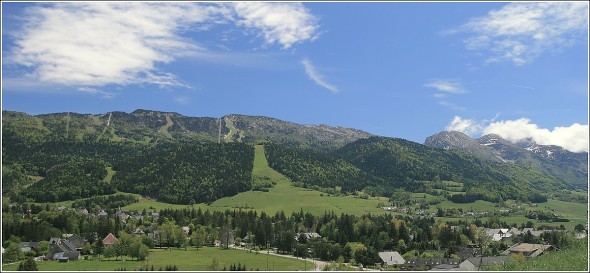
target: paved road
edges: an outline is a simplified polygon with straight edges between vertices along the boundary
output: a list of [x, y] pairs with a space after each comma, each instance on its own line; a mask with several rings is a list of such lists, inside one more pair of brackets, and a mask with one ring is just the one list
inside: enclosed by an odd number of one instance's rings
[[[328, 264], [330, 264], [327, 262], [313, 259], [305, 258], [300, 258], [290, 255], [278, 254], [271, 251], [270, 252], [264, 251], [259, 251], [260, 254], [264, 254], [278, 256], [287, 258], [303, 260], [314, 263], [315, 265], [314, 271], [322, 271], [324, 267]], [[248, 249], [244, 248], [235, 246], [234, 248], [239, 249], [246, 251], [251, 251]], [[254, 252], [253, 249], [252, 252]]]

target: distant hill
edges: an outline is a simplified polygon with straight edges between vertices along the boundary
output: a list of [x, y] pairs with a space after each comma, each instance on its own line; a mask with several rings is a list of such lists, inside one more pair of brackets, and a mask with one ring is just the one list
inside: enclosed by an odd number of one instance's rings
[[373, 135], [360, 130], [324, 125], [303, 125], [268, 117], [239, 115], [233, 114], [218, 118], [206, 117], [190, 117], [172, 112], [163, 112], [138, 109], [131, 113], [119, 112], [110, 112], [103, 114], [60, 113], [36, 115], [10, 111], [3, 111], [3, 129], [19, 135], [30, 137], [56, 138], [60, 139], [132, 141], [142, 143], [155, 143], [164, 141], [191, 140], [214, 142], [242, 142], [247, 143], [270, 142], [296, 148], [301, 148], [327, 152], [359, 139], [368, 137]]
[[516, 143], [512, 143], [495, 134], [491, 134], [483, 136], [477, 139], [473, 139], [463, 133], [452, 131], [444, 131], [429, 137], [425, 141], [425, 145], [438, 148], [458, 150], [470, 153], [480, 158], [534, 168], [552, 176], [561, 181], [575, 188], [588, 189], [588, 153], [574, 153], [566, 150], [558, 146], [550, 145], [539, 145], [530, 139], [524, 139]]
[[534, 199], [542, 192], [564, 188], [565, 184], [535, 169], [489, 160], [484, 160], [477, 156], [460, 151], [440, 149], [401, 139], [380, 137], [373, 137], [353, 142], [332, 153], [345, 160], [369, 174], [382, 178], [390, 182], [401, 182], [408, 188], [419, 186], [412, 181], [426, 181], [447, 180], [463, 182], [467, 195], [477, 199], [488, 199], [489, 201], [524, 198]]

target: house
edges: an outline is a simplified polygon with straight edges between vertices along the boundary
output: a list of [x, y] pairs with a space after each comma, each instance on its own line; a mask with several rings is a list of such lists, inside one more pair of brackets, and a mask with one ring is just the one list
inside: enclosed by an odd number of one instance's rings
[[106, 211], [102, 210], [100, 210], [98, 214], [97, 213], [98, 217], [106, 218], [108, 217], [108, 213]]
[[82, 213], [82, 214], [87, 216], [89, 213], [87, 209], [86, 208], [82, 208], [78, 210], [80, 211], [78, 212]]
[[111, 233], [109, 233], [102, 241], [105, 246], [112, 245], [119, 240]]
[[414, 258], [406, 260], [402, 267], [404, 269], [415, 270], [426, 269], [428, 270], [441, 265], [446, 264], [451, 265], [455, 267], [458, 267], [461, 261], [458, 259], [442, 258], [444, 259], [430, 258]]
[[502, 253], [502, 255], [521, 254], [527, 258], [531, 257], [535, 257], [543, 254], [547, 252], [555, 249], [552, 245], [534, 244], [525, 243], [521, 243], [512, 246]]
[[18, 244], [22, 252], [28, 252], [32, 250], [36, 250], [38, 247], [38, 243], [40, 242], [22, 242]]
[[521, 232], [521, 231], [514, 227], [510, 229], [509, 232], [510, 233], [511, 233], [516, 236], [520, 234]]
[[49, 245], [59, 245], [61, 243], [61, 239], [57, 237], [51, 237], [49, 240]]
[[188, 235], [190, 230], [191, 229], [187, 226], [183, 226], [182, 228], [182, 232], [183, 231], [185, 235]]
[[382, 261], [382, 265], [386, 265], [387, 267], [392, 266], [400, 266], [404, 264], [405, 264], [405, 259], [396, 251], [392, 252], [379, 252], [378, 254]]
[[486, 234], [491, 237], [492, 237], [492, 241], [503, 241], [510, 240], [513, 234], [509, 232], [509, 229], [485, 229]]
[[459, 264], [459, 268], [465, 269], [467, 271], [477, 271], [482, 267], [480, 266], [496, 265], [500, 265], [504, 264], [504, 263], [508, 257], [509, 256], [492, 256], [490, 257], [475, 257], [469, 258], [465, 260]]
[[456, 252], [455, 250], [455, 254], [461, 258], [461, 260], [464, 260], [469, 258], [481, 256], [482, 252], [482, 250], [481, 248], [471, 247], [460, 247]]
[[300, 236], [304, 235], [306, 240], [314, 239], [318, 239], [322, 237], [322, 236], [315, 232], [310, 232], [312, 233], [307, 232], [309, 233], [297, 233], [295, 236], [295, 240], [298, 241]]
[[67, 258], [67, 260], [79, 260], [81, 255], [80, 253], [72, 243], [68, 240], [61, 240], [60, 244], [53, 245], [53, 247], [46, 256], [47, 259], [58, 260], [61, 262], [63, 258], [64, 259]]
[[133, 234], [141, 236], [142, 235], [146, 233], [139, 228], [136, 228], [133, 232]]
[[432, 267], [429, 271], [458, 271], [459, 268], [455, 265], [445, 264], [442, 264], [433, 266]]
[[119, 209], [115, 212], [114, 216], [119, 219], [120, 222], [125, 223], [130, 216], [128, 215], [124, 212]]
[[159, 218], [159, 213], [157, 212], [153, 212], [152, 211], [151, 216], [153, 220], [153, 221], [157, 221]]
[[67, 239], [75, 246], [77, 250], [82, 250], [82, 249], [88, 242], [89, 241], [76, 234], [72, 234], [66, 237], [66, 239]]

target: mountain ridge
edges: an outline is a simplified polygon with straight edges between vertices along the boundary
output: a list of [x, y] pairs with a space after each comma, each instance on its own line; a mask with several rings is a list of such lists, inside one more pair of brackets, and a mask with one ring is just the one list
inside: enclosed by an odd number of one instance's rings
[[426, 138], [424, 144], [433, 147], [447, 149], [453, 149], [471, 153], [476, 155], [483, 159], [504, 162], [524, 166], [537, 168], [549, 174], [574, 186], [587, 189], [588, 185], [588, 152], [577, 153], [571, 152], [561, 147], [554, 145], [539, 145], [529, 138], [513, 143], [496, 134], [488, 134], [476, 139], [470, 137], [462, 133], [454, 131], [453, 132], [443, 131]]
[[328, 152], [358, 139], [373, 136], [373, 134], [357, 129], [321, 124], [310, 124], [304, 125], [265, 116], [253, 116], [237, 114], [228, 114], [221, 117], [197, 117], [187, 116], [174, 112], [170, 112], [136, 109], [130, 113], [119, 111], [112, 111], [100, 114], [83, 114], [66, 112], [32, 115], [22, 112], [3, 110], [3, 129], [11, 130], [16, 123], [21, 123], [15, 134], [52, 136], [58, 138], [63, 136], [70, 139], [79, 139], [89, 138], [94, 139], [125, 140], [148, 143], [155, 143], [172, 139], [179, 140], [193, 140], [215, 142], [232, 142], [237, 140], [250, 143], [263, 142], [273, 142], [291, 147], [319, 150]]

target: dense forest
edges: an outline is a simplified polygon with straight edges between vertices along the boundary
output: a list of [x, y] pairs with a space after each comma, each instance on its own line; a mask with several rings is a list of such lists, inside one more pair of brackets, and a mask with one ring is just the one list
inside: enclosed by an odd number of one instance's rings
[[328, 155], [316, 153], [309, 150], [295, 149], [273, 144], [266, 144], [265, 150], [269, 166], [288, 177], [297, 185], [304, 187], [313, 186], [313, 185], [325, 188], [341, 187], [344, 192], [360, 191], [367, 187], [383, 186], [385, 182], [383, 179], [367, 174], [348, 162]]
[[454, 197], [458, 200], [472, 202], [476, 200], [486, 200], [494, 202], [510, 199], [519, 199], [537, 202], [541, 191], [563, 188], [564, 184], [540, 172], [536, 169], [503, 163], [484, 161], [472, 155], [457, 151], [433, 148], [409, 141], [401, 139], [378, 137], [373, 137], [353, 142], [332, 153], [368, 173], [384, 179], [390, 183], [403, 182], [407, 190], [418, 192], [424, 191], [416, 181], [437, 181], [445, 180], [463, 182], [466, 192], [466, 196]]
[[44, 178], [28, 188], [24, 193], [28, 197], [32, 198], [36, 202], [55, 202], [115, 193], [114, 187], [103, 180], [107, 174], [105, 163], [94, 160], [93, 161], [75, 162], [70, 162], [53, 166], [45, 172], [46, 176]]
[[252, 146], [239, 143], [213, 144], [203, 144], [183, 143], [156, 146], [142, 155], [127, 158], [113, 167], [117, 172], [113, 178], [112, 183], [116, 188], [122, 191], [136, 193], [156, 198], [164, 202], [184, 204], [210, 202], [226, 196], [231, 196], [241, 192], [250, 190], [252, 185], [252, 172], [254, 156], [254, 150]]

